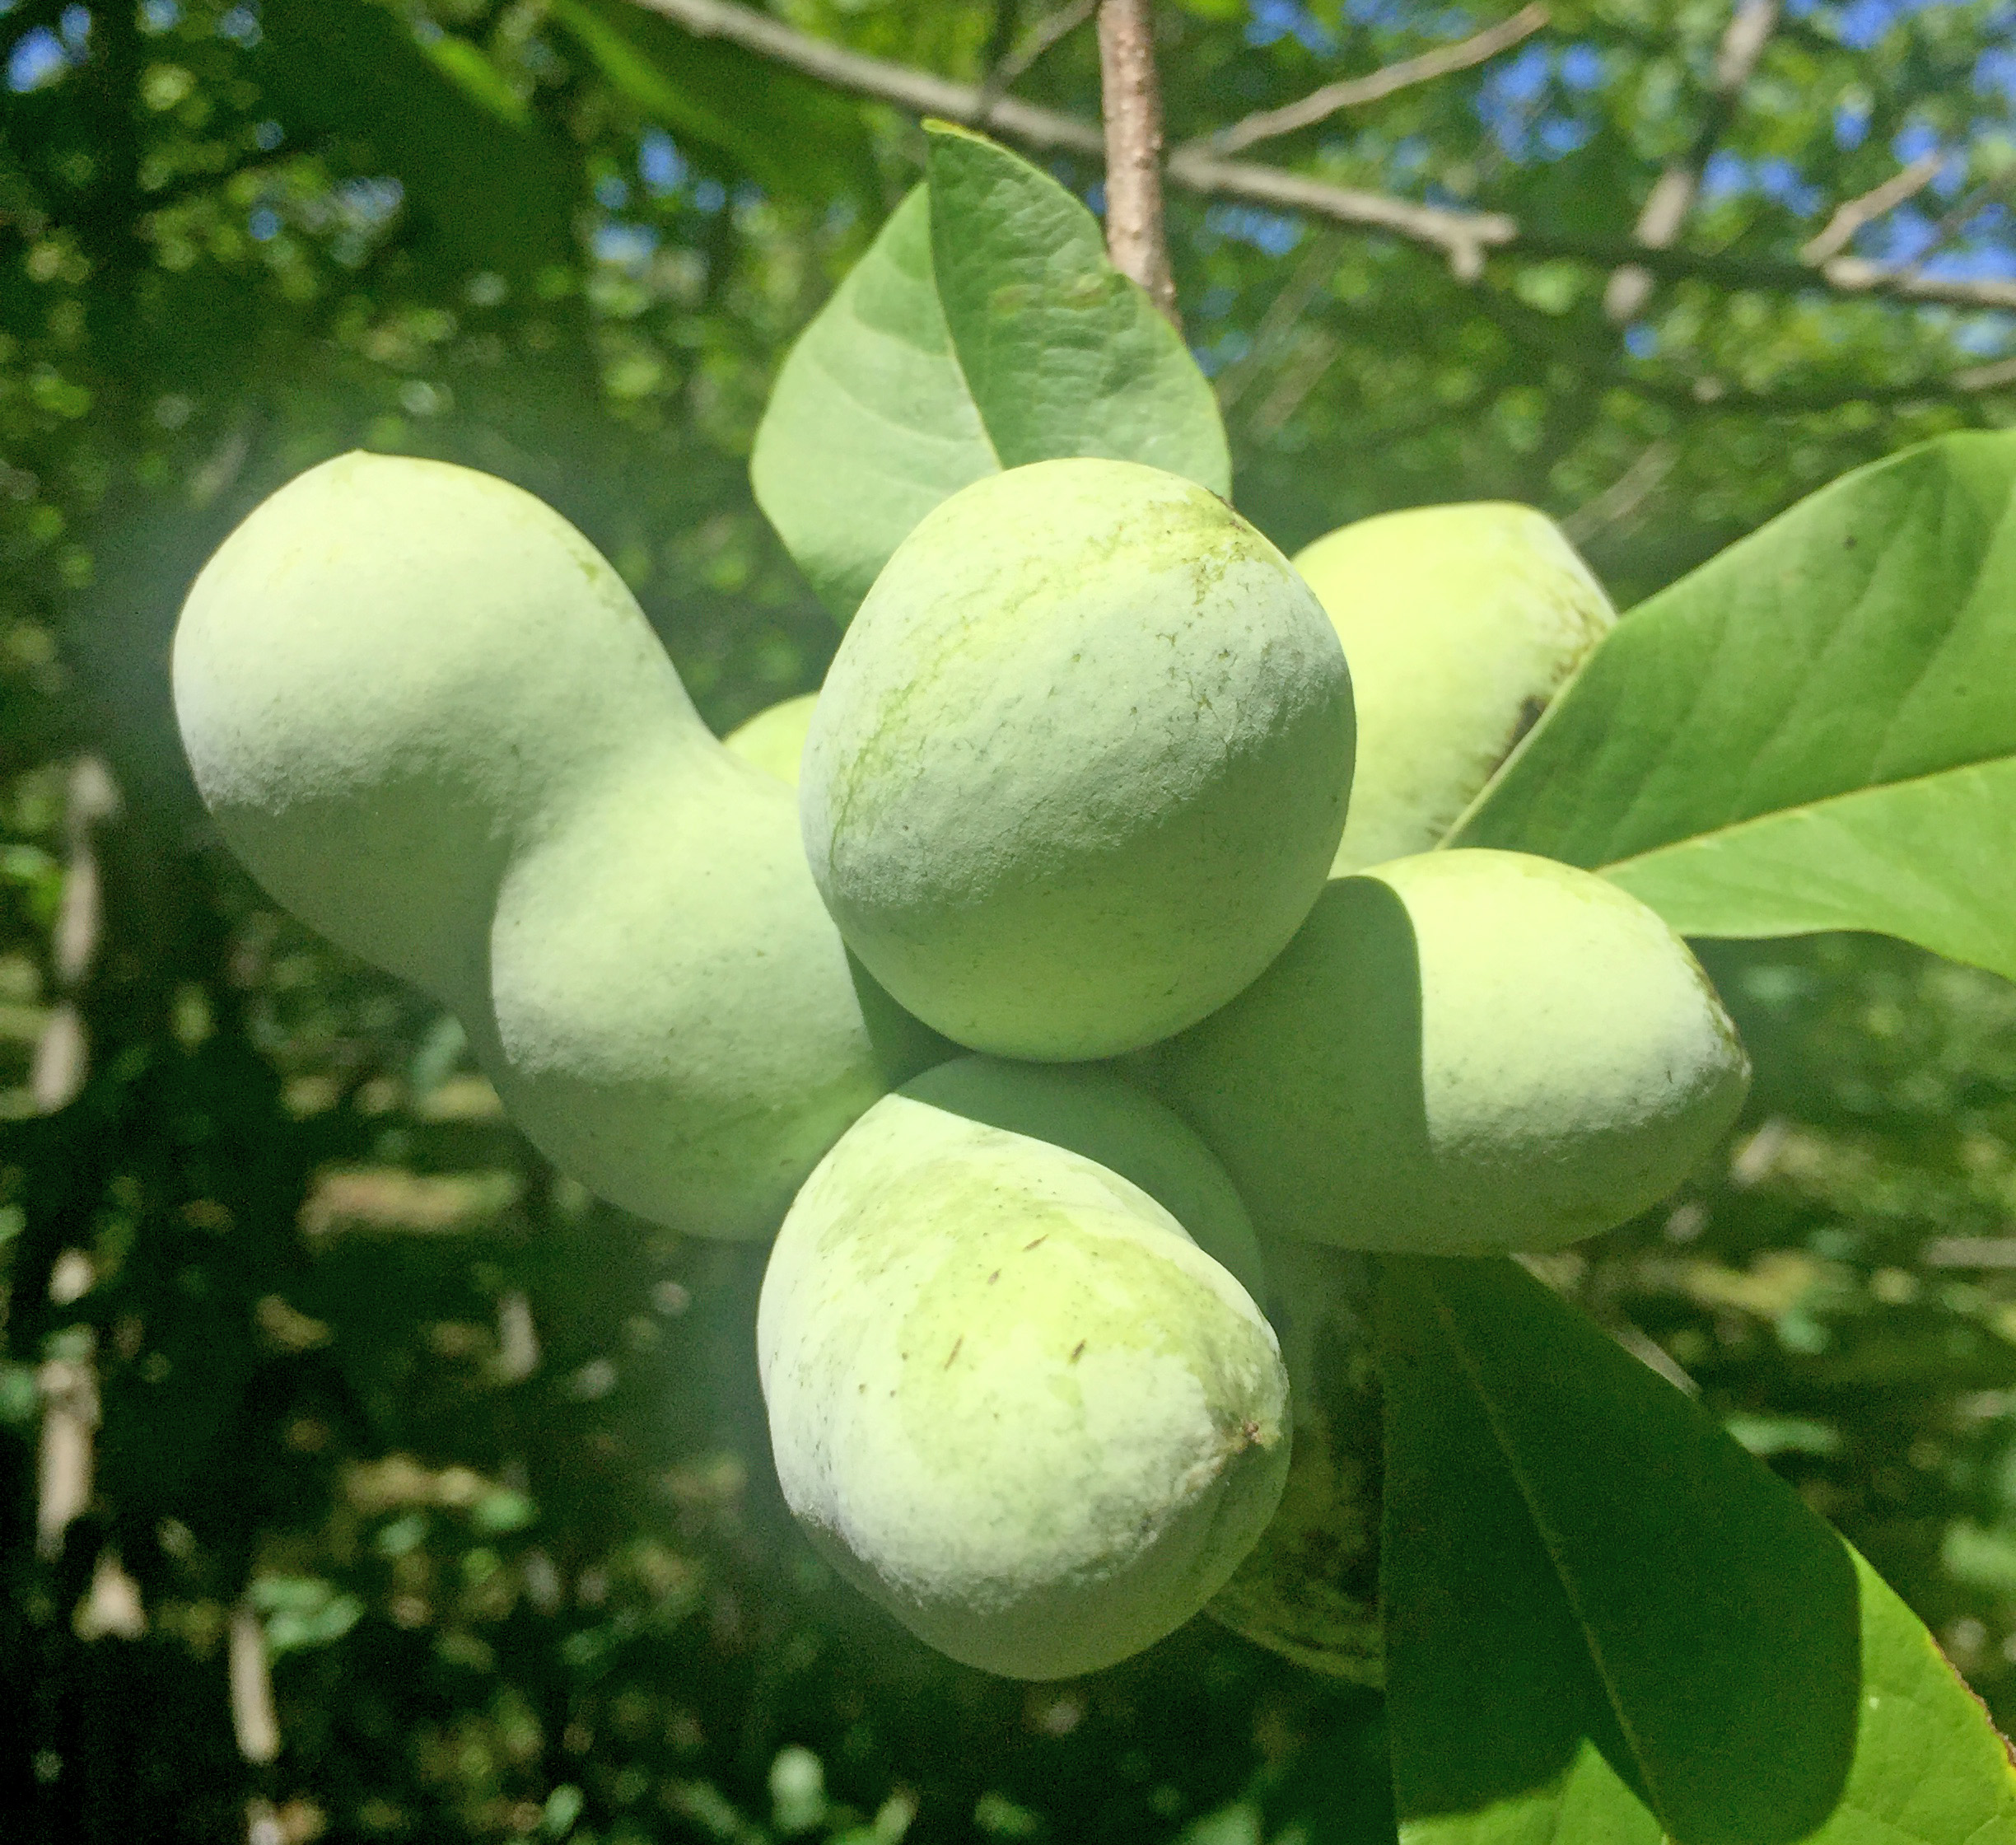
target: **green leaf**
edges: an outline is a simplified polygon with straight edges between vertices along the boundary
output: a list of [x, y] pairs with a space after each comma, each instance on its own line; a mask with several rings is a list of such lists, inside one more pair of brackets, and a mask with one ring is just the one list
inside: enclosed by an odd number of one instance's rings
[[1620, 624], [1451, 835], [1450, 843], [1533, 850], [1603, 871], [1693, 936], [1756, 937], [1845, 928], [1880, 931], [2016, 978], [2016, 859], [2007, 848], [2016, 802], [2016, 434], [1951, 435], [1845, 476], [1643, 605]]
[[513, 114], [516, 96], [474, 45], [445, 37], [424, 48], [404, 24], [369, 0], [264, 0], [255, 69], [268, 102], [299, 144], [334, 148], [352, 170], [390, 170], [402, 180], [412, 241], [422, 257], [464, 272], [487, 270], [528, 285], [576, 258], [569, 163], [521, 106]]
[[1381, 1338], [1388, 1420], [1384, 1590], [1396, 1794], [1405, 1845], [1656, 1845], [1663, 1833], [1680, 1845], [2005, 1845], [2016, 1839], [2016, 1772], [1979, 1706], [1905, 1606], [1816, 1514], [1701, 1411], [1511, 1262], [1403, 1262], [1385, 1263]]
[[1009, 465], [1079, 454], [1136, 460], [1188, 476], [1222, 494], [1230, 489], [1229, 460], [1212, 392], [1179, 338], [1140, 289], [1110, 266], [1092, 214], [1052, 179], [996, 144], [964, 130], [932, 124], [928, 184], [912, 191], [786, 358], [757, 437], [750, 469], [758, 500], [807, 577], [839, 620], [847, 621], [894, 547], [931, 508], [964, 485]]
[[[574, 37], [612, 86], [646, 115], [675, 133], [723, 155], [768, 189], [828, 199], [838, 189], [880, 199], [869, 141], [857, 109], [828, 91], [721, 40], [698, 38], [621, 0], [552, 0], [548, 16]], [[749, 107], [753, 95], [763, 99], [760, 110]]]
[[1093, 455], [1136, 460], [1188, 477], [1220, 495], [1230, 493], [1230, 458], [1213, 393], [1178, 334], [1138, 287], [1111, 266], [1098, 222], [1083, 203], [1030, 164], [968, 130], [935, 124], [929, 136], [932, 256], [939, 295], [965, 380], [1004, 468], [1059, 456]]
[[431, 37], [416, 39], [421, 52], [433, 66], [487, 113], [511, 128], [523, 129], [530, 125], [532, 115], [528, 105], [489, 57], [470, 40], [441, 31]]
[[850, 618], [889, 554], [927, 511], [959, 487], [998, 470], [1000, 465], [963, 379], [931, 276], [928, 194], [922, 184], [911, 193], [786, 357], [756, 438], [750, 469], [757, 500], [817, 593], [841, 621]]

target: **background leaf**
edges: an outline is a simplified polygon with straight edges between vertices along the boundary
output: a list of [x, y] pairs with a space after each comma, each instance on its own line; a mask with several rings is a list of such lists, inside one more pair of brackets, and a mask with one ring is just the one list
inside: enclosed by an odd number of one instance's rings
[[758, 501], [820, 597], [844, 624], [896, 545], [932, 506], [984, 474], [1042, 459], [1085, 454], [1141, 460], [1229, 493], [1230, 466], [1211, 389], [1177, 334], [1138, 287], [1111, 268], [1093, 215], [1052, 178], [984, 138], [940, 124], [931, 127], [929, 185], [912, 193], [786, 360], [756, 441], [750, 468]]
[[357, 0], [264, 0], [263, 75], [268, 95], [291, 135], [303, 143], [343, 144], [353, 150], [352, 166], [397, 174], [418, 246], [445, 264], [525, 283], [571, 264], [575, 254], [571, 203], [554, 150], [523, 106], [511, 112], [508, 84], [475, 45], [444, 37], [425, 49], [406, 26], [381, 7]]
[[2016, 866], [2007, 848], [2016, 794], [2016, 436], [1965, 433], [1948, 437], [1862, 469], [1822, 490], [1650, 600], [1622, 622], [1456, 830], [1451, 843], [1537, 851], [1605, 872], [1691, 935], [1748, 937], [1855, 927], [1895, 934], [1952, 957], [2016, 976]]
[[[1409, 1844], [1584, 1838], [1570, 1808], [1588, 1816], [1588, 1836], [1634, 1844], [1664, 1831], [1679, 1845], [2016, 1840], [2016, 1780], [2001, 1740], [1911, 1613], [1822, 1520], [1696, 1408], [1510, 1261], [1385, 1263], [1382, 1343], [1388, 1410], [1384, 1593], [1397, 1801]], [[1627, 1785], [1657, 1815], [1651, 1827], [1631, 1815]]]
[[[575, 39], [611, 86], [654, 121], [733, 160], [763, 185], [780, 190], [814, 192], [848, 186], [865, 199], [879, 193], [869, 143], [857, 111], [829, 91], [723, 41], [693, 36], [621, 0], [553, 0], [548, 15]], [[760, 94], [762, 111], [750, 110], [750, 97]]]

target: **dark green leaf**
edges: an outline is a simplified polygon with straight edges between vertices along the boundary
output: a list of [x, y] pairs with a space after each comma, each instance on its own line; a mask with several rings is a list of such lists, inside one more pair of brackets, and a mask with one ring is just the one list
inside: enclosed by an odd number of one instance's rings
[[524, 283], [571, 262], [575, 254], [568, 164], [522, 109], [514, 116], [515, 92], [473, 44], [439, 40], [428, 50], [382, 7], [358, 0], [265, 0], [259, 67], [262, 85], [297, 142], [343, 146], [353, 164], [396, 174], [404, 189], [406, 213], [420, 254], [463, 271], [489, 271]]
[[532, 117], [526, 103], [480, 47], [460, 35], [443, 32], [416, 41], [423, 57], [483, 110], [511, 128], [522, 129], [529, 126]]
[[1651, 1845], [1663, 1829], [1678, 1845], [1983, 1844], [2016, 1839], [2016, 1773], [1978, 1706], [1905, 1606], [1803, 1502], [1696, 1407], [1510, 1261], [1387, 1263], [1382, 1334], [1388, 1420], [1384, 1590], [1397, 1796], [1408, 1845], [1506, 1845], [1554, 1839]]
[[[839, 184], [867, 195], [875, 181], [867, 138], [856, 110], [841, 98], [724, 41], [698, 38], [619, 0], [553, 0], [549, 16], [575, 38], [612, 86], [647, 117], [676, 133], [723, 154], [767, 189], [827, 199]], [[751, 97], [760, 96], [763, 107], [751, 110]]]
[[1211, 390], [1178, 337], [1140, 290], [1110, 267], [1092, 215], [1053, 180], [981, 136], [934, 124], [929, 185], [912, 194], [786, 358], [758, 436], [751, 466], [757, 497], [808, 578], [838, 619], [847, 620], [889, 554], [926, 511], [961, 487], [1003, 467], [1055, 456], [1094, 455], [1142, 460], [1227, 492], [1230, 465]]
[[1880, 931], [2016, 977], [2016, 857], [2008, 849], [2016, 792], [2016, 435], [1948, 436], [1844, 477], [1654, 598], [1622, 622], [1454, 834], [1452, 843], [1529, 849], [1602, 871], [1692, 935], [1752, 937], [1846, 928]]

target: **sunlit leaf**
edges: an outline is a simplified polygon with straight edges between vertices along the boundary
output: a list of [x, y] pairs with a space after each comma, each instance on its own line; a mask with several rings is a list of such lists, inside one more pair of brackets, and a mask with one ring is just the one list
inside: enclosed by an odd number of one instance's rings
[[1624, 619], [1456, 830], [1454, 844], [1524, 848], [1601, 870], [1691, 935], [1756, 937], [1838, 929], [1878, 930], [2016, 978], [2016, 435], [1967, 433], [1945, 437], [1847, 475], [1722, 554]]
[[1079, 454], [1136, 460], [1185, 474], [1222, 493], [1230, 488], [1225, 438], [1209, 386], [1177, 334], [1140, 289], [1111, 268], [1092, 214], [1052, 178], [980, 136], [935, 124], [928, 184], [911, 194], [786, 358], [757, 439], [750, 469], [758, 499], [809, 580], [838, 618], [847, 621], [891, 552], [927, 511], [961, 487], [1007, 465]]
[[1947, 1845], [2016, 1840], [2016, 1772], [1980, 1707], [1907, 1609], [1838, 1535], [1706, 1414], [1513, 1263], [1397, 1261], [1385, 1264], [1382, 1334], [1388, 1421], [1383, 1586], [1397, 1799], [1407, 1845], [1517, 1845], [1555, 1840], [1655, 1845], [1663, 1830], [1678, 1845]]

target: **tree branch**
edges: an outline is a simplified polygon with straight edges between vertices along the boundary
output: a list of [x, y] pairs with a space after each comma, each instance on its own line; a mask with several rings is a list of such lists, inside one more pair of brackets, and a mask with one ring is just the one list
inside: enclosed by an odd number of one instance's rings
[[[843, 91], [896, 105], [912, 112], [978, 127], [983, 117], [982, 90], [918, 69], [857, 53], [796, 30], [733, 0], [634, 0], [636, 3], [678, 24], [698, 37], [720, 37]], [[1105, 139], [1099, 127], [1002, 96], [985, 114], [987, 126], [1029, 147], [1104, 156]]]
[[1846, 250], [1855, 235], [1864, 227], [1916, 195], [1936, 176], [1944, 163], [1944, 155], [1929, 154], [1912, 162], [1881, 184], [1836, 208], [1823, 230], [1803, 246], [1799, 253], [1802, 261], [1814, 264], [1822, 264]]
[[1311, 126], [1345, 109], [1364, 106], [1406, 88], [1484, 63], [1542, 29], [1549, 21], [1548, 7], [1535, 0], [1512, 17], [1460, 41], [1380, 68], [1365, 76], [1332, 83], [1291, 104], [1252, 114], [1192, 144], [1202, 152], [1230, 156], [1258, 142]]
[[[1606, 270], [1635, 263], [1659, 280], [1701, 279], [1727, 287], [1792, 294], [1818, 287], [1930, 305], [2016, 310], [2016, 281], [1919, 277], [1843, 255], [1815, 267], [1790, 259], [1750, 259], [1561, 233], [1521, 223], [1509, 214], [1426, 205], [1393, 195], [1340, 186], [1285, 169], [1210, 156], [1186, 146], [1174, 152], [1164, 171], [1169, 183], [1202, 196], [1238, 199], [1395, 236], [1440, 253], [1465, 280], [1477, 274], [1489, 250], [1570, 260]], [[974, 126], [982, 119], [981, 90], [926, 72], [856, 53], [797, 31], [732, 0], [632, 0], [701, 36], [719, 36], [850, 93]], [[1008, 96], [1001, 98], [987, 119], [988, 128], [1029, 148], [1099, 156], [1105, 150], [1102, 132], [1089, 123]]]
[[[1733, 115], [1778, 19], [1779, 0], [1739, 0], [1720, 42], [1710, 85], [1711, 103], [1685, 160], [1668, 165], [1655, 182], [1634, 229], [1634, 241], [1645, 248], [1663, 250], [1673, 245], [1697, 194], [1701, 171]], [[1633, 318], [1651, 294], [1654, 274], [1642, 264], [1628, 264], [1613, 272], [1605, 292], [1604, 311], [1612, 322], [1621, 324]]]
[[1162, 186], [1163, 131], [1153, 41], [1152, 0], [1101, 0], [1098, 20], [1107, 171], [1105, 222], [1108, 250], [1115, 267], [1141, 286], [1165, 317], [1179, 325], [1164, 223]]

